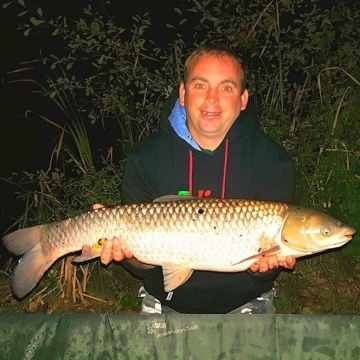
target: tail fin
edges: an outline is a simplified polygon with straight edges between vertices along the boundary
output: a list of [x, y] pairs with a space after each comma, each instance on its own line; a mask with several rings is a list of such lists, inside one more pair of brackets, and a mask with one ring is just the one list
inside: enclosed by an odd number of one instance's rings
[[21, 299], [33, 289], [39, 281], [47, 269], [53, 264], [54, 260], [47, 259], [43, 253], [40, 241], [41, 228], [46, 225], [42, 225], [24, 229], [21, 229], [7, 235], [2, 239], [5, 246], [10, 252], [16, 255], [24, 255], [20, 260], [15, 270], [12, 282], [12, 287], [13, 293], [17, 298]]
[[40, 236], [42, 229], [45, 225], [36, 226], [17, 230], [3, 237], [2, 241], [5, 247], [12, 253], [16, 255], [22, 255], [38, 244], [40, 241]]

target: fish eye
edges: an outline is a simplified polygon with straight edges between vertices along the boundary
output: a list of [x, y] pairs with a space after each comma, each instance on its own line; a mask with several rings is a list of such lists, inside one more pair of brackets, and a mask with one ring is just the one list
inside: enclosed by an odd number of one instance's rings
[[321, 234], [325, 236], [328, 236], [332, 234], [331, 230], [327, 227], [325, 227], [321, 229]]

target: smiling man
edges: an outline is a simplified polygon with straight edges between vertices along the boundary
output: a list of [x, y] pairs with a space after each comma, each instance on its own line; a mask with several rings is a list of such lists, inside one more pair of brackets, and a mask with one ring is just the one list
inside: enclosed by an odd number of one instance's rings
[[211, 150], [215, 150], [223, 140], [231, 126], [242, 110], [246, 108], [248, 100], [248, 91], [242, 87], [242, 80], [244, 76], [242, 68], [237, 60], [231, 57], [208, 54], [195, 53], [187, 60], [186, 67], [189, 71], [186, 75], [185, 82], [181, 83], [179, 92], [180, 98], [180, 104], [186, 108], [187, 124], [188, 128], [192, 136], [200, 147]]
[[[134, 203], [149, 202], [163, 195], [187, 193], [192, 196], [223, 198], [244, 198], [290, 202], [294, 201], [294, 167], [292, 161], [284, 149], [261, 130], [255, 113], [248, 105], [249, 94], [245, 87], [244, 67], [241, 59], [232, 49], [220, 44], [212, 44], [195, 49], [186, 60], [184, 81], [180, 84], [179, 91], [171, 95], [164, 104], [159, 131], [136, 144], [127, 156], [122, 182], [122, 203]], [[292, 268], [295, 264], [295, 258], [289, 257], [280, 262], [276, 255], [263, 256], [255, 261], [248, 271], [233, 273], [223, 273], [207, 271], [195, 271], [185, 283], [168, 294], [164, 291], [162, 270], [158, 267], [145, 266], [137, 262], [119, 239], [115, 238], [105, 243], [101, 256], [102, 263], [106, 264], [113, 260], [120, 261], [127, 257], [123, 264], [134, 275], [143, 279], [144, 285], [139, 294], [143, 299], [141, 314], [182, 312], [186, 313], [273, 313], [274, 280], [283, 267]], [[169, 236], [169, 242], [175, 241]]]

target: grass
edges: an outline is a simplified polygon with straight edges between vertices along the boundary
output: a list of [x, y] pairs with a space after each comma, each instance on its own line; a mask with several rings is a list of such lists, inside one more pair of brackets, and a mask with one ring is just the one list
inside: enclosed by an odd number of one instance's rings
[[275, 286], [278, 297], [275, 301], [275, 305], [278, 313], [301, 314], [360, 315], [360, 278], [359, 274], [360, 264], [360, 259], [343, 255], [341, 251], [335, 251], [305, 259], [299, 259], [294, 270], [290, 272], [286, 271], [282, 272], [278, 278]]
[[140, 303], [136, 296], [141, 283], [124, 270], [120, 264], [113, 263], [106, 267], [102, 266], [98, 260], [85, 265], [77, 266], [71, 264], [71, 257], [66, 257], [57, 263], [48, 271], [32, 293], [21, 301], [14, 298], [11, 292], [11, 275], [15, 263], [10, 259], [0, 274], [0, 314], [21, 313], [122, 313], [139, 313]]

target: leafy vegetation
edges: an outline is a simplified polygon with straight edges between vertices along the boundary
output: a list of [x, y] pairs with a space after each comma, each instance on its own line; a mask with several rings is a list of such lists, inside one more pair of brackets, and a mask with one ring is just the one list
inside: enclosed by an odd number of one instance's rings
[[[89, 0], [77, 18], [61, 14], [51, 15], [47, 3], [42, 7], [28, 0], [11, 0], [3, 6], [16, 12], [22, 21], [21, 31], [30, 38], [35, 32], [57, 44], [50, 52], [42, 51], [38, 58], [30, 60], [12, 73], [12, 82], [31, 82], [39, 95], [51, 100], [63, 115], [57, 122], [37, 113], [40, 118], [53, 126], [57, 137], [48, 170], [41, 169], [35, 174], [23, 173], [10, 180], [16, 183], [27, 206], [18, 226], [56, 220], [85, 211], [94, 203], [115, 204], [120, 202], [121, 161], [134, 142], [156, 130], [163, 101], [176, 87], [182, 76], [184, 58], [197, 45], [214, 41], [227, 43], [242, 54], [247, 64], [248, 87], [261, 118], [261, 126], [290, 152], [297, 166], [297, 202], [325, 210], [360, 229], [360, 158], [360, 103], [360, 79], [359, 66], [360, 10], [352, 1], [286, 0], [253, 1], [241, 0], [188, 0], [174, 10], [172, 22], [166, 26], [173, 40], [168, 44], [158, 44], [147, 35], [154, 25], [150, 14], [138, 14], [132, 18], [131, 26], [125, 29], [112, 16], [114, 4]], [[279, 300], [280, 312], [322, 312], [321, 305], [337, 298], [342, 310], [333, 306], [324, 311], [339, 313], [360, 313], [358, 296], [360, 284], [352, 270], [359, 268], [360, 252], [356, 234], [355, 240], [340, 251], [300, 261], [294, 273], [281, 275], [278, 288], [284, 303]], [[93, 139], [88, 136], [92, 125], [100, 123], [105, 129], [117, 129], [118, 143], [99, 158], [94, 158]], [[307, 289], [326, 283], [330, 291], [317, 308], [305, 308], [296, 304], [303, 279]], [[337, 296], [342, 276], [354, 289], [343, 295], [349, 297], [345, 306]], [[72, 292], [73, 300], [78, 302], [84, 292], [77, 286]], [[111, 265], [106, 271], [119, 271], [119, 267]], [[126, 290], [114, 291], [124, 298]], [[11, 274], [10, 262], [4, 273]], [[37, 79], [33, 68], [43, 75]], [[53, 276], [53, 286], [61, 275]]]

